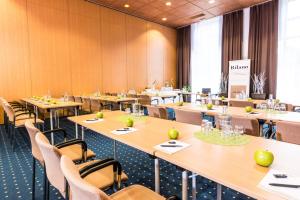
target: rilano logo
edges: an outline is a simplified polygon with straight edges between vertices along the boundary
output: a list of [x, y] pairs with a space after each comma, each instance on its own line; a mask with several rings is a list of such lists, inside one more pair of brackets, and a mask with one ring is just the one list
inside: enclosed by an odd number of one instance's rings
[[236, 69], [246, 69], [250, 66], [246, 66], [232, 65], [234, 66], [230, 66], [231, 70]]

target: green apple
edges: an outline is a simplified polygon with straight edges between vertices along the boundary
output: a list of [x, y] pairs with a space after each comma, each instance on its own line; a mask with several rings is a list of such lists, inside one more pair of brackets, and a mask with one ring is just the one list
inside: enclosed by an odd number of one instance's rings
[[175, 129], [173, 128], [168, 131], [168, 135], [170, 139], [175, 140], [178, 138], [179, 134], [179, 132]]
[[273, 163], [274, 157], [273, 153], [269, 151], [265, 150], [257, 150], [254, 155], [254, 158], [257, 164], [264, 167], [268, 167]]
[[182, 102], [178, 102], [177, 105], [179, 106], [183, 106], [184, 103]]
[[247, 98], [248, 102], [252, 102], [252, 98], [248, 98], [248, 100]]
[[245, 111], [249, 113], [252, 112], [252, 107], [250, 106], [246, 106], [245, 109]]
[[57, 102], [58, 101], [54, 100], [49, 101], [53, 104], [57, 104]]
[[207, 105], [207, 109], [210, 110], [213, 108], [213, 104], [209, 103]]
[[51, 99], [49, 99], [45, 100], [49, 103], [51, 103]]
[[134, 123], [134, 120], [132, 118], [128, 118], [126, 121], [126, 126], [129, 127], [133, 127]]
[[222, 95], [221, 100], [225, 100], [225, 96], [223, 96]]
[[280, 103], [280, 101], [281, 100], [277, 99], [276, 98], [275, 103], [279, 104], [277, 103]]
[[97, 111], [96, 116], [98, 119], [102, 119], [104, 115], [103, 112], [98, 112]]

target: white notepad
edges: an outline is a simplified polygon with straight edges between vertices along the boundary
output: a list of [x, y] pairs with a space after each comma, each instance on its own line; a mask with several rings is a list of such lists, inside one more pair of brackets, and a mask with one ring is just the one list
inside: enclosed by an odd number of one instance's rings
[[119, 135], [123, 135], [137, 131], [137, 129], [130, 127], [132, 128], [128, 128], [128, 130], [123, 130], [123, 128], [122, 128], [112, 131], [113, 134]]
[[91, 119], [83, 121], [85, 123], [91, 124], [92, 123], [102, 122], [104, 120], [102, 119]]
[[[282, 187], [270, 186], [269, 183], [291, 184], [294, 185], [300, 185], [300, 177], [297, 177], [289, 176], [289, 174], [285, 173], [285, 172], [272, 169], [270, 169], [266, 176], [263, 178], [259, 184], [259, 188], [260, 187], [267, 191], [276, 193], [277, 194], [289, 200], [300, 200], [300, 188], [290, 188]], [[285, 178], [275, 178], [273, 174], [285, 174], [289, 177]]]
[[[166, 142], [165, 142], [161, 144], [154, 146], [154, 148], [160, 151], [164, 152], [168, 154], [173, 154], [191, 145], [180, 141], [175, 140], [171, 140]], [[164, 147], [160, 145], [178, 145], [178, 147]], [[175, 142], [175, 144], [172, 143]]]

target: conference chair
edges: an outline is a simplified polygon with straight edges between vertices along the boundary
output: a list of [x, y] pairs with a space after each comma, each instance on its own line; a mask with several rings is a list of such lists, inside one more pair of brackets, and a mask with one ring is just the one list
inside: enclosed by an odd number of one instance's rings
[[[64, 141], [68, 144], [65, 146], [60, 148], [60, 153], [69, 157], [75, 162], [83, 161], [83, 160], [87, 159], [91, 159], [95, 157], [95, 153], [88, 149], [86, 151], [82, 147], [86, 147], [86, 144], [80, 146], [81, 143], [84, 143], [84, 141], [76, 140], [71, 140], [67, 141], [66, 138], [66, 132], [62, 129], [58, 130], [54, 130], [54, 133], [63, 133], [64, 135]], [[25, 126], [27, 130], [30, 140], [31, 146], [31, 150], [33, 158], [32, 171], [33, 169], [32, 184], [32, 198], [35, 199], [35, 178], [36, 166], [36, 162], [37, 160], [44, 169], [44, 173], [45, 171], [45, 165], [43, 157], [38, 145], [35, 140], [36, 135], [41, 131], [37, 128], [35, 126], [30, 120], [25, 121]], [[44, 185], [45, 187], [46, 178], [46, 174], [45, 172], [44, 174]], [[47, 131], [46, 133], [51, 133], [51, 131]], [[62, 143], [60, 143], [60, 146], [63, 146]]]
[[278, 121], [276, 124], [277, 128], [276, 135], [276, 139], [280, 141], [296, 144], [300, 145], [300, 139], [299, 135], [300, 131], [300, 123], [284, 121]]
[[168, 119], [168, 116], [167, 109], [163, 107], [157, 106], [148, 105], [147, 107], [148, 113], [148, 114], [150, 117], [154, 117], [164, 119]]
[[[60, 163], [61, 169], [70, 187], [70, 192], [73, 200], [177, 200], [177, 197], [173, 196], [167, 199], [151, 190], [143, 186], [139, 185], [132, 185], [116, 192], [109, 196], [101, 190], [89, 183], [84, 179], [85, 175], [90, 173], [91, 171], [95, 171], [99, 169], [101, 170], [103, 166], [112, 165], [119, 167], [117, 161], [113, 161], [109, 162], [103, 164], [95, 165], [95, 167], [88, 171], [84, 172], [80, 171], [76, 165], [66, 156], [62, 156]], [[119, 178], [116, 182], [119, 184]]]
[[91, 113], [91, 101], [90, 97], [82, 97], [82, 111], [84, 111], [90, 113]]
[[36, 117], [35, 113], [32, 112], [27, 110], [25, 111], [14, 110], [8, 103], [4, 103], [4, 110], [7, 116], [8, 122], [8, 131], [10, 136], [12, 149], [14, 150], [15, 143], [16, 141], [15, 136], [15, 132], [20, 128], [21, 128], [25, 127], [25, 123], [28, 119], [29, 120], [35, 124], [44, 126], [44, 121], [41, 120]]
[[187, 123], [190, 124], [197, 125], [201, 125], [202, 123], [202, 114], [198, 112], [191, 111], [187, 111], [179, 109], [174, 109], [175, 113], [175, 118], [177, 122]]
[[229, 102], [229, 106], [234, 107], [243, 107], [250, 106], [254, 108], [254, 103], [249, 101], [244, 101], [234, 100], [230, 100]]
[[[49, 200], [49, 186], [50, 184], [56, 188], [64, 198], [68, 199], [69, 196], [68, 191], [68, 186], [66, 182], [63, 174], [60, 167], [60, 160], [62, 155], [66, 155], [73, 164], [73, 160], [68, 154], [68, 156], [62, 151], [62, 147], [65, 147], [69, 145], [69, 143], [65, 143], [59, 144], [54, 146], [50, 144], [49, 140], [40, 132], [38, 132], [35, 137], [37, 143], [44, 159], [46, 171], [47, 180], [46, 185], [46, 199]], [[114, 187], [114, 178], [116, 174], [116, 167], [110, 165], [105, 167], [98, 171], [93, 171], [95, 165], [107, 162], [114, 159], [106, 159], [104, 160], [96, 160], [85, 162], [80, 164], [74, 165], [78, 170], [84, 171], [92, 171], [94, 172], [87, 174], [84, 178], [87, 182], [97, 188], [105, 190]], [[119, 176], [120, 181], [126, 181], [128, 178], [124, 172], [120, 171]], [[83, 155], [87, 153], [87, 147], [85, 142], [81, 141]], [[82, 160], [86, 160], [84, 157], [84, 155]], [[72, 198], [73, 200], [73, 193]]]
[[99, 99], [95, 99], [91, 98], [91, 112], [93, 113], [97, 112], [101, 110], [101, 104]]
[[68, 101], [75, 102], [75, 97], [73, 96], [68, 96], [67, 99]]
[[[231, 120], [231, 124], [233, 129], [238, 125], [238, 126], [242, 126], [244, 129], [244, 134], [255, 136], [260, 136], [260, 132], [259, 123], [257, 119], [253, 119], [245, 117], [239, 116], [232, 116]], [[218, 117], [217, 116], [215, 121], [216, 123], [216, 127], [219, 128], [220, 128], [220, 125]]]

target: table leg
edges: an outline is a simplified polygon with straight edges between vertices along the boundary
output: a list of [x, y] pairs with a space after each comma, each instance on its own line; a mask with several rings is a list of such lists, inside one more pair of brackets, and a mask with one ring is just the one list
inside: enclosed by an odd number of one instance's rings
[[116, 161], [117, 159], [117, 155], [116, 151], [117, 145], [116, 140], [113, 140], [113, 156]]
[[122, 111], [122, 103], [120, 101], [119, 106], [120, 111]]
[[82, 140], [84, 140], [84, 134], [85, 134], [84, 130], [84, 126], [83, 125], [81, 130]]
[[261, 122], [259, 125], [260, 133], [260, 137], [264, 137], [263, 132], [263, 124]]
[[[78, 139], [78, 125], [79, 124], [75, 123], [75, 127], [76, 139]], [[76, 117], [78, 115], [78, 111], [77, 107], [74, 108], [75, 114]]]
[[217, 200], [221, 200], [222, 198], [222, 185], [217, 183]]
[[159, 194], [160, 192], [160, 174], [159, 159], [157, 158], [154, 159], [155, 176], [155, 192]]
[[192, 179], [192, 200], [196, 200], [196, 176], [198, 176], [194, 173], [193, 172]]
[[188, 178], [187, 171], [185, 170], [183, 171], [182, 172], [182, 200], [187, 200], [188, 198]]
[[37, 120], [38, 118], [38, 107], [36, 106], [34, 106], [35, 113], [36, 115]]
[[[53, 130], [53, 112], [50, 108], [50, 112], [49, 110], [50, 114], [50, 129]], [[51, 133], [51, 143], [53, 146], [54, 142], [54, 135], [52, 131]]]

